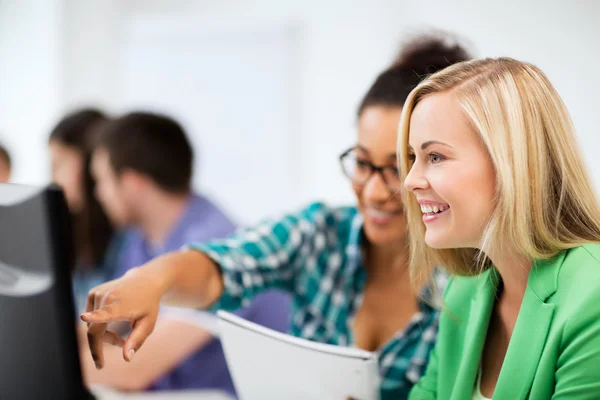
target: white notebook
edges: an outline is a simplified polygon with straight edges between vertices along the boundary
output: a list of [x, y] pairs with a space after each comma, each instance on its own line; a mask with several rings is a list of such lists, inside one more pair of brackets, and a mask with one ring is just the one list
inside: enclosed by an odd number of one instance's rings
[[268, 400], [272, 399], [301, 400], [344, 400], [348, 398], [359, 400], [379, 400], [379, 381], [377, 354], [358, 349], [318, 343], [295, 337], [271, 330], [224, 311], [218, 311], [220, 336], [227, 362], [240, 400]]

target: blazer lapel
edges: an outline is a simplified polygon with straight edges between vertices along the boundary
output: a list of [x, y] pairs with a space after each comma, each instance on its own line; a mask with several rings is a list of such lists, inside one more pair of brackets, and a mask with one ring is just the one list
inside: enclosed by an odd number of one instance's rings
[[555, 309], [555, 305], [544, 303], [557, 290], [557, 276], [565, 256], [565, 251], [553, 259], [542, 261], [536, 261], [532, 267], [528, 280], [528, 284], [517, 320], [507, 351], [493, 398], [516, 400], [527, 398], [543, 351]]
[[464, 345], [464, 352], [461, 360], [451, 398], [456, 400], [469, 399], [472, 397], [474, 385], [478, 370], [491, 314], [493, 307], [497, 285], [497, 278], [494, 270], [489, 269], [479, 276], [481, 280], [478, 290], [472, 301], [468, 320], [458, 322], [466, 324], [465, 340]]

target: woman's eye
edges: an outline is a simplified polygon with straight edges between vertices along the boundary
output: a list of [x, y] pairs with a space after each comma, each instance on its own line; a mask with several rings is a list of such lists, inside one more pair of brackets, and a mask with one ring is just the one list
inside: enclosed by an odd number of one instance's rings
[[407, 157], [411, 164], [416, 160], [416, 157], [414, 153], [409, 153]]
[[429, 155], [430, 161], [434, 164], [436, 164], [444, 160], [443, 156], [442, 156], [438, 154], [433, 153]]
[[361, 169], [364, 169], [369, 167], [370, 163], [366, 161], [358, 159], [357, 158], [356, 163], [357, 167]]

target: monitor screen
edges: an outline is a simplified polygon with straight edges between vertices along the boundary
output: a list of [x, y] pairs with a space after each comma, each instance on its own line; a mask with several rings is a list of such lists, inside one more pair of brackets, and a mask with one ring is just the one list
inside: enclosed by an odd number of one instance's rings
[[75, 330], [76, 317], [73, 304], [70, 276], [74, 263], [70, 217], [61, 191], [55, 187], [38, 188], [29, 186], [6, 184], [0, 184], [0, 399], [80, 399], [88, 396], [82, 384]]

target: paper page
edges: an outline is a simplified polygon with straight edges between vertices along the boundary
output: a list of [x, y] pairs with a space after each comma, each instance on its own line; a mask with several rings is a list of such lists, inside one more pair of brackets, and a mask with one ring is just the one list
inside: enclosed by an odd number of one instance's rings
[[226, 312], [218, 311], [221, 338], [230, 370], [241, 400], [266, 399], [337, 399], [344, 400], [349, 397], [359, 400], [374, 400], [379, 398], [379, 381], [377, 355], [363, 350], [317, 343], [270, 330]]

